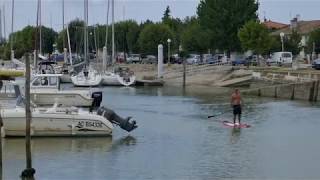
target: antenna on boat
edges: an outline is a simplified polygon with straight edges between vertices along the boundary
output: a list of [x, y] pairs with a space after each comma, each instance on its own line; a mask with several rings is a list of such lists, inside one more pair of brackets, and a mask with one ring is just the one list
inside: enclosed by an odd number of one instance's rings
[[112, 63], [115, 63], [115, 41], [114, 26], [114, 0], [112, 0]]

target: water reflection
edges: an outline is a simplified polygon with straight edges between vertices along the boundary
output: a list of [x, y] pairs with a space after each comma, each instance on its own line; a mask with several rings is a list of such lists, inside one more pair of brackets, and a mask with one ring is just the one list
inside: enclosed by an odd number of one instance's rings
[[[83, 137], [79, 138], [71, 137], [65, 137], [63, 138], [33, 138], [31, 141], [31, 145], [33, 165], [36, 171], [35, 178], [37, 179], [41, 179], [41, 177], [56, 177], [56, 175], [60, 173], [51, 170], [54, 169], [60, 169], [64, 167], [68, 169], [74, 165], [85, 164], [90, 164], [96, 158], [92, 158], [103, 152], [109, 152], [111, 147], [112, 141], [112, 137]], [[3, 161], [4, 161], [3, 172], [4, 172], [3, 177], [5, 179], [17, 179], [21, 173], [22, 170], [25, 169], [25, 138], [5, 138], [3, 141], [3, 152], [4, 156]], [[91, 159], [89, 160], [84, 159], [83, 157], [90, 157], [91, 155]], [[61, 164], [63, 161], [63, 165]]]
[[233, 144], [235, 144], [239, 141], [241, 133], [241, 128], [232, 128], [231, 132], [231, 136], [229, 137], [231, 137], [230, 142]]
[[112, 144], [112, 148], [113, 150], [121, 146], [129, 146], [136, 145], [137, 141], [136, 138], [130, 135], [126, 136], [114, 141]]

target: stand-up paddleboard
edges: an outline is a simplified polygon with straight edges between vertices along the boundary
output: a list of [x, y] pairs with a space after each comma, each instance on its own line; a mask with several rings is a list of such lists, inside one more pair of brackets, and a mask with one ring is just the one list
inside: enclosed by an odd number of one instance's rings
[[226, 121], [224, 121], [222, 122], [224, 126], [228, 127], [237, 128], [247, 128], [252, 127], [248, 124], [236, 124], [238, 123], [234, 124], [233, 122]]

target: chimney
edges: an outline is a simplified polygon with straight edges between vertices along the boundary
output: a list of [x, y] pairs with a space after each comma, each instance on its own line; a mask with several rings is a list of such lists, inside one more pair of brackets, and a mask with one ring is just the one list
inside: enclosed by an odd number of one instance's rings
[[298, 26], [299, 18], [300, 20], [300, 15], [296, 15], [296, 17], [291, 20], [290, 23], [290, 27], [292, 30], [296, 30]]

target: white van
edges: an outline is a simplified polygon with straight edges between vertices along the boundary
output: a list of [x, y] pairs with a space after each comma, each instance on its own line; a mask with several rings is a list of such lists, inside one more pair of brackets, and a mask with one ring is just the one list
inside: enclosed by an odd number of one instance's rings
[[269, 65], [274, 63], [280, 65], [288, 64], [292, 64], [293, 58], [292, 53], [290, 52], [276, 52], [272, 54], [271, 58], [267, 60], [267, 64], [269, 64]]

